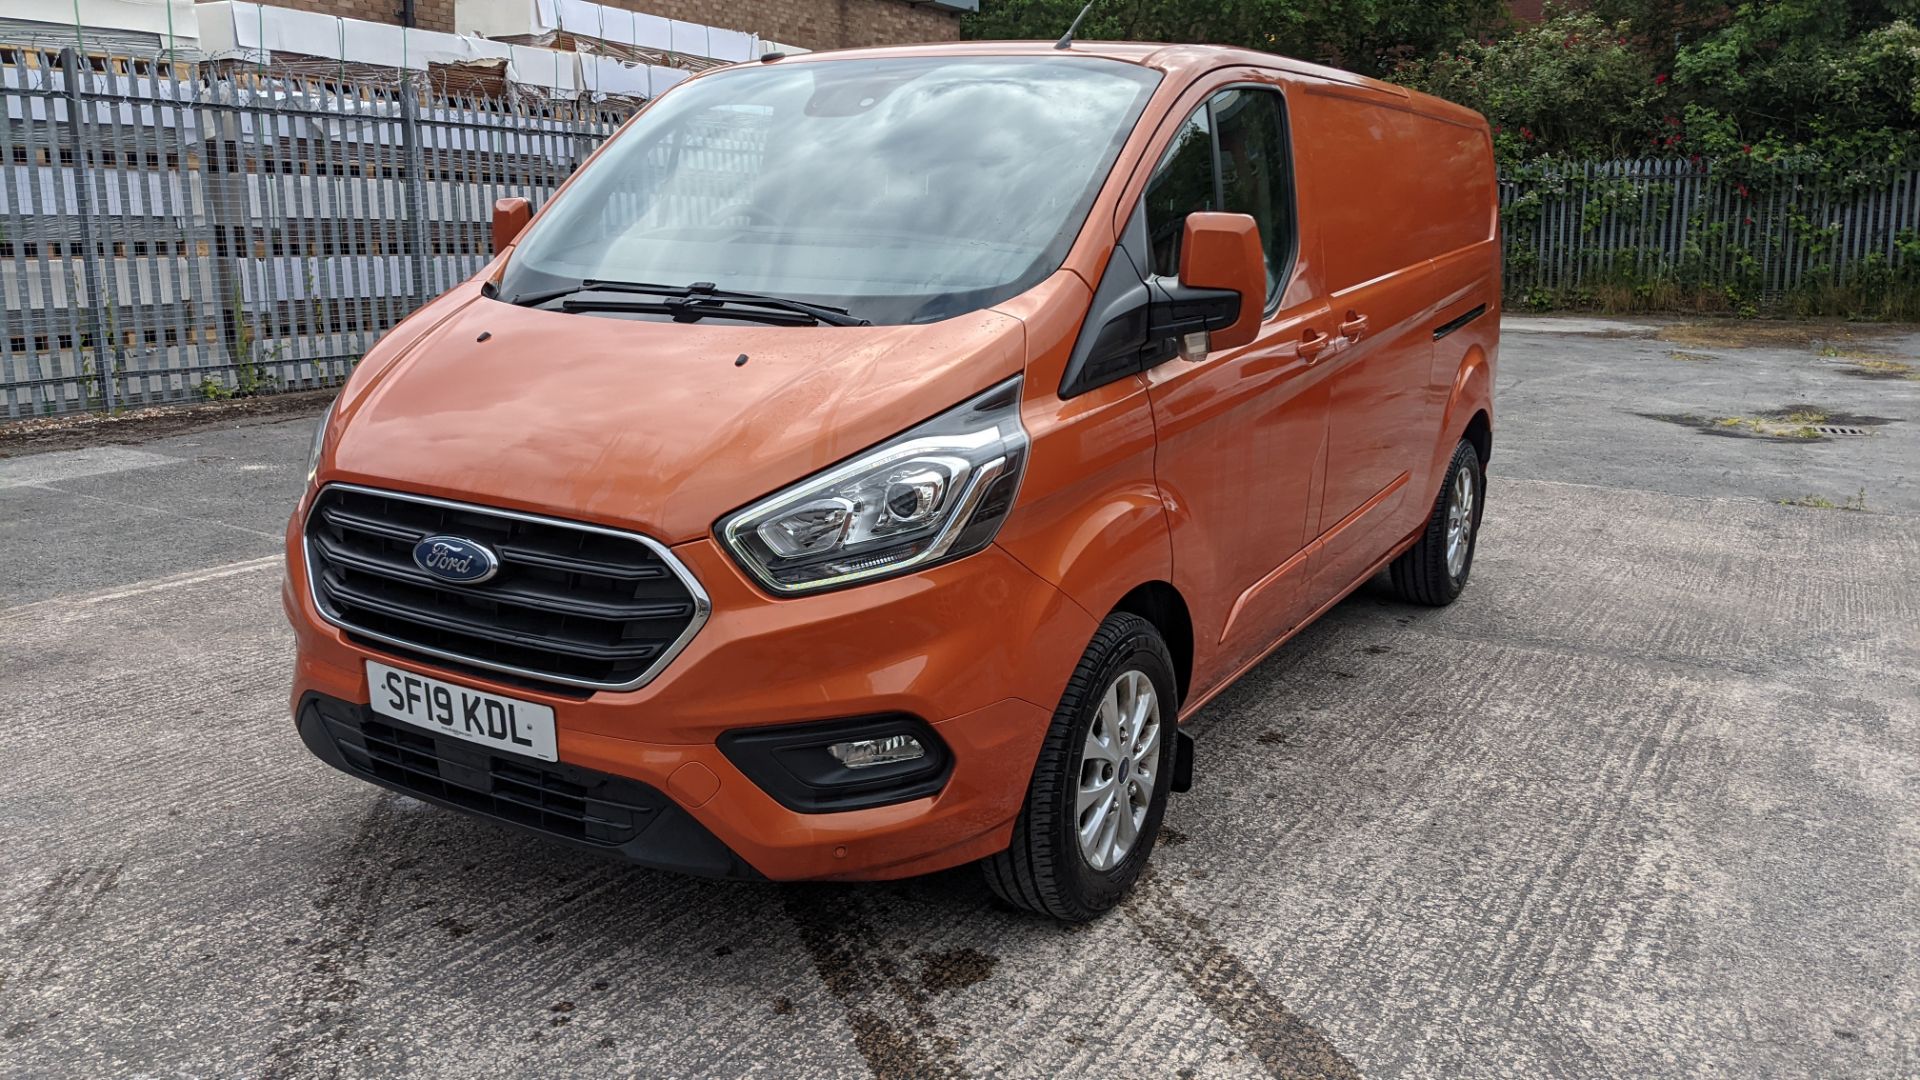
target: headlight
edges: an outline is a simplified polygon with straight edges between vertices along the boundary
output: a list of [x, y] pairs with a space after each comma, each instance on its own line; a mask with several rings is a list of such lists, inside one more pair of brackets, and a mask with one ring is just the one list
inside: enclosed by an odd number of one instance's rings
[[319, 420], [311, 445], [307, 473], [307, 482], [310, 487], [316, 476], [333, 407], [331, 402]]
[[1020, 379], [1016, 377], [881, 445], [723, 519], [717, 531], [727, 548], [758, 580], [777, 593], [797, 593], [841, 586], [909, 571], [976, 552], [990, 543], [1012, 506], [1026, 460], [1028, 441], [1019, 419]]

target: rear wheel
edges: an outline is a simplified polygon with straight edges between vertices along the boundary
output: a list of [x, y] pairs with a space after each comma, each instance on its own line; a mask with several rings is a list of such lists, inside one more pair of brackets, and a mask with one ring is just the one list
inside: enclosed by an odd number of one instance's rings
[[1403, 600], [1433, 606], [1448, 605], [1460, 594], [1469, 577], [1483, 504], [1484, 476], [1478, 454], [1471, 442], [1462, 439], [1451, 458], [1426, 527], [1419, 540], [1389, 566], [1393, 588]]
[[1157, 837], [1172, 779], [1176, 739], [1176, 687], [1170, 653], [1154, 626], [1138, 616], [1117, 612], [1101, 625], [1076, 669], [1050, 725], [1010, 847], [982, 863], [988, 884], [1001, 899], [1015, 906], [1075, 923], [1092, 920], [1116, 904], [1139, 878]]

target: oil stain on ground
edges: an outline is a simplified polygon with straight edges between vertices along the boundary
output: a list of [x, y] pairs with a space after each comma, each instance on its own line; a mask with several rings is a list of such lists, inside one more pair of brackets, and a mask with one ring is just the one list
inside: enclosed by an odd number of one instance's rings
[[[930, 991], [918, 980], [910, 978], [876, 938], [875, 929], [862, 910], [866, 898], [841, 886], [791, 885], [783, 891], [784, 908], [827, 991], [842, 1005], [858, 1052], [872, 1074], [882, 1080], [940, 1080], [967, 1076], [952, 1038], [939, 1031], [935, 1015], [928, 1006]], [[949, 958], [955, 972], [978, 971], [981, 962], [965, 958]]]
[[1122, 907], [1126, 917], [1211, 1013], [1232, 1029], [1272, 1077], [1359, 1080], [1360, 1072], [1323, 1033], [1288, 1008], [1283, 1001], [1264, 986], [1252, 970], [1211, 933], [1204, 921], [1183, 907], [1168, 887], [1149, 870]]
[[383, 864], [378, 851], [382, 839], [399, 839], [417, 827], [411, 817], [394, 818], [390, 812], [397, 798], [383, 790], [369, 802], [351, 840], [340, 854], [340, 866], [323, 893], [312, 902], [313, 918], [309, 940], [301, 952], [289, 955], [301, 965], [281, 1016], [277, 1033], [268, 1044], [259, 1076], [271, 1079], [307, 1075], [315, 1071], [309, 1057], [344, 1038], [359, 993], [372, 939], [397, 868]]
[[970, 947], [962, 947], [922, 955], [923, 967], [919, 981], [921, 990], [934, 994], [956, 992], [983, 981], [990, 976], [998, 962], [997, 958]]
[[[0, 952], [0, 991], [19, 991], [21, 987], [50, 975], [57, 967], [68, 936], [89, 918], [97, 904], [115, 887], [122, 869], [121, 863], [108, 866], [69, 866], [57, 872], [28, 905], [23, 919], [15, 923], [8, 949]], [[10, 1028], [8, 1037], [17, 1037]]]

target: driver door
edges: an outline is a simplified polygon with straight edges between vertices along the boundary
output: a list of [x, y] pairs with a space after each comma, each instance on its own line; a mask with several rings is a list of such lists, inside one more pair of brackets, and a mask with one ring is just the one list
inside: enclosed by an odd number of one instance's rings
[[1191, 211], [1218, 210], [1252, 215], [1259, 227], [1268, 271], [1267, 311], [1256, 341], [1243, 347], [1166, 361], [1146, 373], [1157, 434], [1156, 476], [1170, 515], [1175, 584], [1190, 602], [1199, 644], [1194, 686], [1203, 690], [1253, 661], [1311, 611], [1306, 591], [1309, 529], [1323, 477], [1329, 390], [1317, 367], [1337, 346], [1331, 310], [1317, 286], [1317, 269], [1297, 225], [1284, 95], [1269, 75], [1224, 73], [1169, 139], [1141, 200], [1154, 275], [1175, 273], [1184, 218]]

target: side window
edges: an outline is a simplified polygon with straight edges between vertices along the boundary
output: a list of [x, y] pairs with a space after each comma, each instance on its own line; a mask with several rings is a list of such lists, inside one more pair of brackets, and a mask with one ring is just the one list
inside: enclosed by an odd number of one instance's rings
[[1225, 91], [1211, 99], [1218, 144], [1223, 210], [1248, 214], [1258, 223], [1267, 269], [1269, 298], [1277, 295], [1292, 248], [1292, 196], [1289, 188], [1288, 159], [1280, 94], [1272, 91], [1244, 88]]
[[1152, 273], [1169, 277], [1177, 273], [1185, 215], [1213, 208], [1252, 215], [1258, 225], [1267, 265], [1269, 300], [1278, 293], [1293, 247], [1293, 205], [1283, 100], [1278, 92], [1254, 88], [1236, 88], [1216, 94], [1187, 120], [1150, 178], [1144, 198], [1152, 251]]
[[1164, 276], [1177, 275], [1185, 218], [1189, 213], [1215, 209], [1217, 192], [1213, 163], [1213, 145], [1208, 108], [1204, 105], [1185, 121], [1150, 179], [1144, 196], [1151, 244], [1151, 273]]

